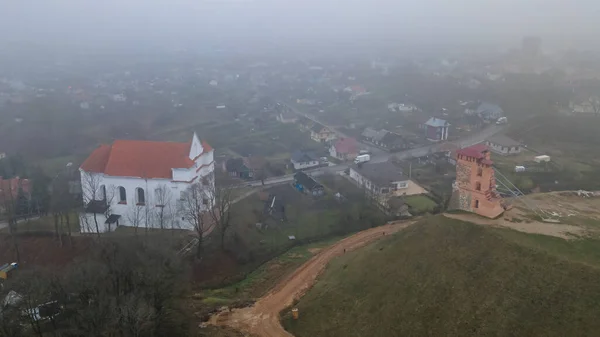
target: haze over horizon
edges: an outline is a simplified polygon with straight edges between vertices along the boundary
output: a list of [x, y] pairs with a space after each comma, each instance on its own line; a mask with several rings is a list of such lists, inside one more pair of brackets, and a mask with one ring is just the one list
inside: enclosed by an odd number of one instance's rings
[[211, 0], [199, 1], [185, 0], [127, 1], [107, 0], [101, 2], [62, 0], [41, 2], [27, 0], [5, 2], [0, 13], [0, 41], [43, 44], [102, 45], [137, 43], [141, 44], [234, 43], [269, 44], [273, 42], [287, 44], [301, 43], [330, 44], [350, 42], [357, 45], [373, 43], [444, 44], [480, 44], [504, 48], [518, 45], [520, 38], [526, 35], [535, 35], [543, 38], [545, 48], [598, 48], [598, 42], [593, 38], [600, 30], [597, 18], [600, 12], [600, 3], [592, 0], [582, 0], [567, 3], [559, 0], [491, 0], [485, 1], [463, 0], [459, 3], [440, 0], [406, 1], [376, 0], [368, 2], [355, 0], [305, 1], [243, 0]]

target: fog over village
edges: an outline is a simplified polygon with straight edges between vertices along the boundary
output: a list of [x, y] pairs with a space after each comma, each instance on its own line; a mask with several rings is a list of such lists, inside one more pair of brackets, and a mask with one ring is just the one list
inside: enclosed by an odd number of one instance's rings
[[589, 0], [390, 1], [183, 0], [21, 1], [0, 3], [0, 337], [159, 336], [596, 336], [600, 307], [600, 146], [600, 3]]

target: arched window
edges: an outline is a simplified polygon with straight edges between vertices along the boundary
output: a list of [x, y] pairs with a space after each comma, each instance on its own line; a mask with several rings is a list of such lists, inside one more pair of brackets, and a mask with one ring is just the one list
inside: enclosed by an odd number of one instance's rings
[[126, 190], [123, 186], [119, 186], [118, 188], [119, 194], [119, 203], [124, 204], [128, 203], [127, 202], [127, 199]]
[[477, 191], [481, 191], [481, 184], [480, 182], [476, 182], [476, 184], [475, 188]]
[[483, 171], [482, 167], [478, 167], [477, 172], [477, 176], [482, 176], [483, 172]]
[[136, 200], [138, 205], [144, 205], [145, 203], [145, 194], [143, 189], [141, 188], [137, 188], [136, 190], [136, 194], [137, 200]]

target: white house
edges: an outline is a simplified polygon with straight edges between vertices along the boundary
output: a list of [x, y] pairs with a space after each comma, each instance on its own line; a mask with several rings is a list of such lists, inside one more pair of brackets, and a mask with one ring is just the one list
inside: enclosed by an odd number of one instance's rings
[[404, 175], [401, 170], [395, 167], [395, 165], [389, 162], [383, 162], [381, 163], [367, 163], [351, 166], [349, 172], [350, 178], [356, 182], [360, 186], [377, 195], [402, 194], [402, 190], [407, 190], [409, 187], [410, 181], [408, 177]]
[[123, 94], [122, 93], [120, 94], [116, 94], [112, 95], [112, 100], [116, 102], [123, 102], [127, 101], [127, 97]]
[[404, 175], [400, 169], [390, 162], [373, 163], [369, 162], [363, 164], [353, 165], [349, 170], [349, 177], [356, 182], [356, 184], [370, 192], [381, 205], [388, 205], [388, 201], [391, 197], [407, 195], [411, 195], [427, 193], [427, 191]]
[[508, 155], [517, 154], [521, 153], [522, 149], [521, 144], [517, 141], [510, 138], [504, 135], [494, 135], [486, 140], [486, 144], [490, 149], [492, 151], [499, 154], [504, 155]]
[[302, 151], [295, 151], [291, 157], [291, 162], [295, 170], [299, 170], [316, 167], [320, 165], [320, 161], [318, 157], [310, 153]]
[[[86, 210], [80, 214], [81, 232], [104, 232], [114, 230], [117, 226], [150, 227], [159, 227], [161, 222], [164, 228], [176, 228], [193, 229], [191, 225], [180, 216], [181, 202], [191, 185], [196, 183], [206, 187], [206, 195], [202, 202], [207, 208], [213, 206], [214, 176], [214, 151], [210, 145], [202, 141], [194, 134], [190, 142], [184, 143], [125, 140], [117, 140], [111, 145], [102, 145], [92, 152], [80, 167], [83, 200]], [[159, 213], [163, 221], [158, 220]]]

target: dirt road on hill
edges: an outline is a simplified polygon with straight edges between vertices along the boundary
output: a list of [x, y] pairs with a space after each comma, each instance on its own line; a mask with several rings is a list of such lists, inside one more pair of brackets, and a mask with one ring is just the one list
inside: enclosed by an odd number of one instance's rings
[[211, 317], [209, 324], [234, 328], [242, 332], [262, 337], [272, 337], [293, 336], [282, 327], [279, 320], [280, 311], [291, 305], [295, 299], [300, 299], [315, 282], [317, 277], [325, 268], [329, 261], [345, 252], [354, 250], [383, 237], [387, 234], [396, 232], [408, 226], [414, 222], [395, 222], [379, 227], [369, 229], [358, 233], [342, 240], [320, 251], [308, 261], [277, 285], [263, 297], [258, 300], [252, 307], [236, 309], [230, 312], [221, 312]]

